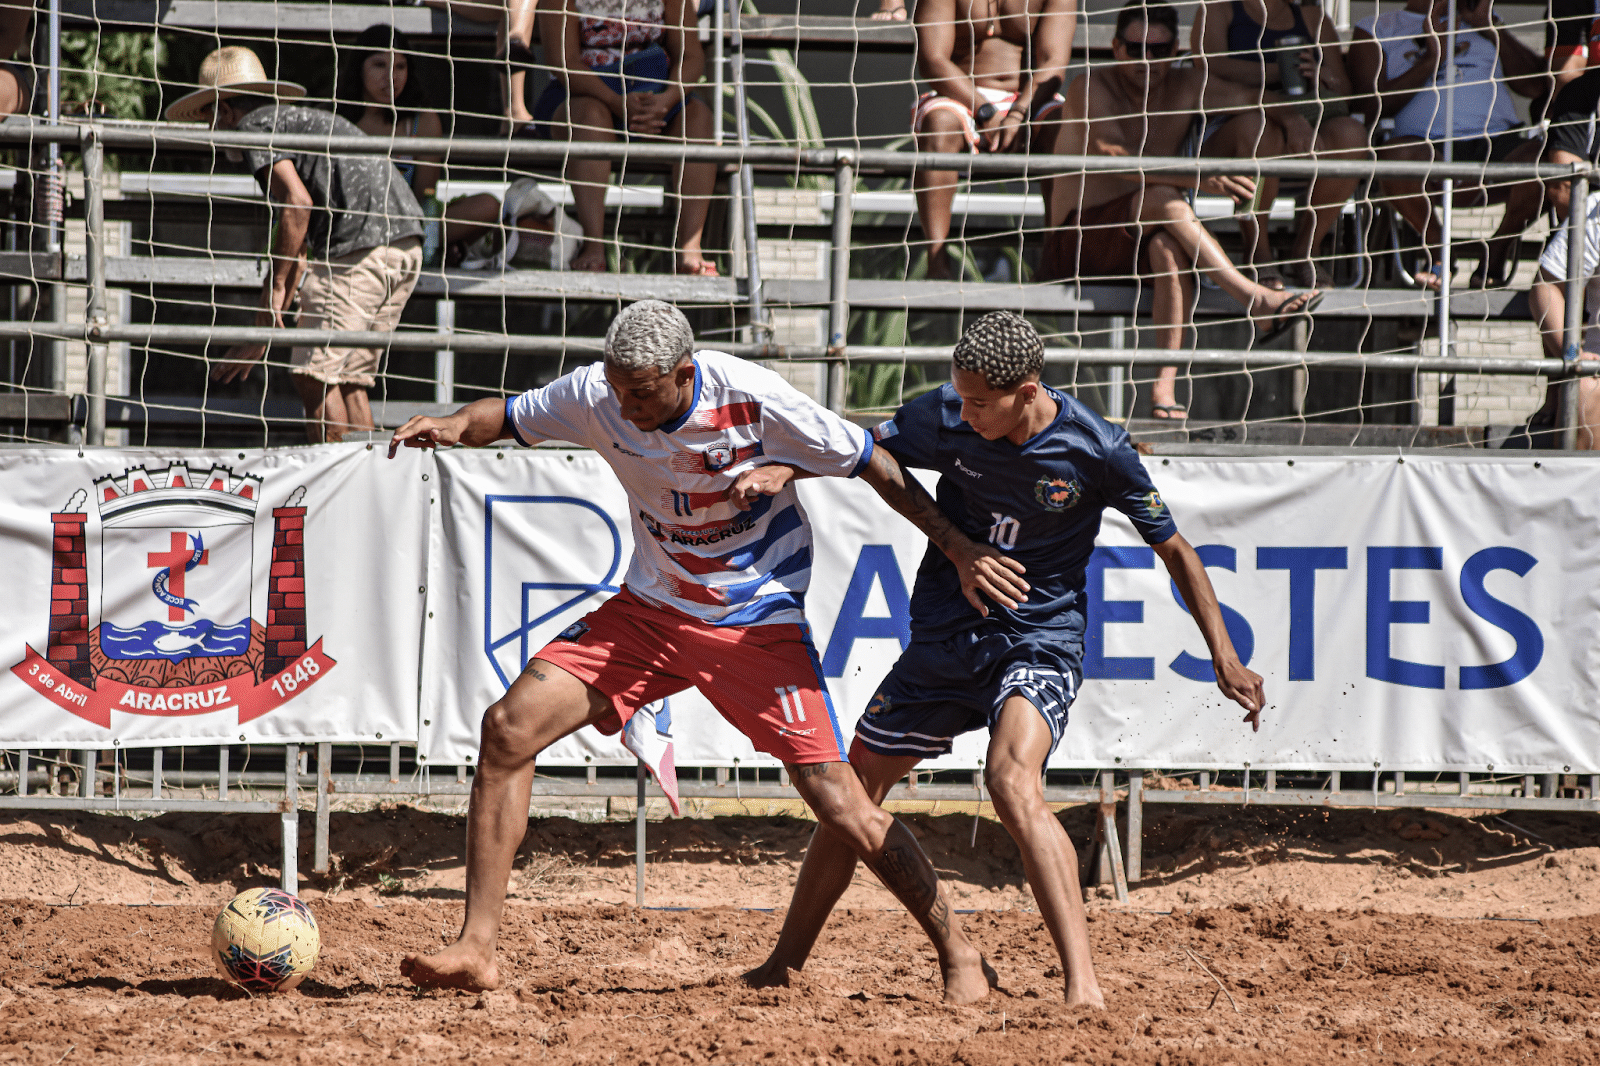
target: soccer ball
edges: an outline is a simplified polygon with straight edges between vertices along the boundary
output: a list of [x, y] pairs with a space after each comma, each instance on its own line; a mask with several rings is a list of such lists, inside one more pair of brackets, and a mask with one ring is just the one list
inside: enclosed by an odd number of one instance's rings
[[296, 895], [274, 888], [254, 888], [238, 894], [217, 916], [212, 933], [212, 948], [225, 978], [251, 992], [283, 991], [296, 987], [315, 965], [320, 946], [320, 936], [313, 914]]

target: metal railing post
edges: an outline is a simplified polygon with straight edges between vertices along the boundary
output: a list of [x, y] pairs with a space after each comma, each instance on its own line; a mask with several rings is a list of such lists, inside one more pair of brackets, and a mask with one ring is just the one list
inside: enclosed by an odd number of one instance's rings
[[1580, 413], [1579, 395], [1580, 383], [1574, 372], [1581, 354], [1585, 296], [1584, 255], [1586, 244], [1587, 201], [1589, 184], [1587, 172], [1573, 175], [1570, 183], [1567, 228], [1568, 249], [1563, 344], [1563, 360], [1568, 368], [1561, 386], [1559, 420], [1562, 450], [1576, 450]]
[[297, 894], [298, 886], [298, 798], [299, 784], [298, 761], [299, 745], [288, 743], [285, 747], [284, 790], [283, 809], [281, 815], [282, 853], [281, 888], [286, 892]]
[[1129, 882], [1142, 880], [1142, 816], [1144, 781], [1144, 771], [1140, 769], [1128, 770], [1128, 789], [1126, 824], [1127, 839], [1126, 844], [1126, 875]]
[[[448, 347], [434, 350], [434, 403], [449, 404], [454, 402], [453, 389], [455, 374], [454, 351]], [[453, 299], [441, 298], [435, 304], [435, 327], [441, 333], [454, 333], [456, 317], [456, 304]]]
[[317, 745], [317, 773], [313, 873], [326, 874], [330, 866], [329, 843], [330, 817], [331, 763], [331, 743], [324, 742]]
[[828, 354], [832, 357], [827, 365], [827, 404], [831, 410], [842, 413], [847, 403], [848, 365], [843, 360], [846, 352], [849, 322], [848, 286], [849, 280], [855, 174], [854, 157], [850, 152], [841, 151], [835, 164], [830, 275], [830, 301]]
[[[1455, 348], [1451, 302], [1454, 179], [1446, 177], [1442, 182], [1441, 267], [1438, 303], [1440, 356], [1454, 356]], [[1447, 10], [1446, 62], [1444, 160], [1449, 165], [1453, 160], [1455, 86], [1457, 78], [1455, 56], [1457, 0], [1449, 0]], [[1446, 378], [1441, 378], [1438, 405], [1440, 425], [1454, 425], [1456, 382], [1453, 374]]]
[[[85, 188], [86, 258], [88, 289], [85, 319], [92, 332], [107, 324], [106, 249], [106, 233], [104, 211], [104, 150], [96, 130], [88, 126], [82, 130], [81, 150]], [[106, 385], [108, 346], [92, 339], [88, 346], [86, 444], [93, 446], [104, 446], [106, 442]]]
[[[43, 195], [35, 201], [43, 208], [45, 249], [64, 263], [64, 235], [65, 181], [60, 144], [52, 142], [47, 149], [45, 172], [42, 176]], [[46, 121], [51, 126], [60, 126], [61, 23], [60, 0], [50, 0], [48, 8]], [[51, 342], [52, 380], [55, 391], [66, 392], [66, 345], [64, 339]], [[49, 286], [51, 306], [51, 322], [66, 323], [66, 286], [59, 281]]]
[[645, 904], [645, 872], [647, 827], [646, 806], [646, 765], [641, 759], [636, 766], [637, 791], [636, 812], [636, 905], [642, 909]]
[[[760, 267], [752, 165], [747, 162], [740, 162], [738, 174], [742, 229], [745, 245], [749, 314], [753, 341], [760, 344], [771, 339], [771, 333], [764, 306]], [[745, 80], [745, 50], [740, 25], [739, 0], [729, 0], [731, 17], [731, 41], [734, 51], [733, 67], [735, 95], [735, 115], [739, 148], [748, 150], [751, 146]]]
[[724, 41], [725, 21], [728, 5], [739, 0], [716, 0], [713, 13], [712, 59], [713, 73], [712, 81], [714, 97], [713, 101], [714, 137], [713, 144], [720, 146], [724, 141]]
[[19, 751], [18, 762], [18, 769], [19, 773], [17, 791], [18, 796], [25, 797], [29, 794], [29, 749], [24, 748]]

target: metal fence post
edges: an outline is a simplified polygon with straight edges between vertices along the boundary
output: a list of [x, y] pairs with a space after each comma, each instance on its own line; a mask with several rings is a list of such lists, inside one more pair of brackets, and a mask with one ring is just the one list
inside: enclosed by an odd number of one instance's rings
[[643, 760], [639, 760], [636, 767], [637, 792], [636, 809], [636, 905], [642, 909], [645, 904], [645, 872], [647, 827], [646, 806], [646, 767]]
[[[434, 351], [434, 403], [449, 404], [454, 402], [453, 388], [455, 375], [454, 351], [447, 347]], [[435, 303], [435, 328], [442, 333], [451, 333], [455, 330], [456, 306], [454, 299], [442, 298]]]
[[164, 748], [158, 747], [152, 750], [152, 770], [151, 799], [158, 799], [162, 798], [163, 781]]
[[19, 751], [18, 762], [19, 773], [17, 791], [18, 796], [23, 797], [29, 795], [29, 750], [25, 748]]
[[80, 141], [85, 187], [86, 256], [88, 290], [85, 319], [91, 331], [88, 347], [86, 443], [92, 446], [105, 446], [106, 408], [107, 345], [95, 339], [92, 331], [107, 324], [106, 254], [104, 206], [104, 150], [97, 131], [92, 127], [83, 127]]
[[313, 873], [326, 874], [330, 865], [329, 842], [330, 818], [331, 754], [332, 744], [326, 742], [317, 744], [317, 755], [316, 805], [313, 868]]
[[835, 165], [830, 274], [830, 310], [827, 375], [827, 403], [831, 410], [842, 413], [847, 403], [848, 383], [848, 366], [845, 360], [849, 322], [848, 284], [849, 280], [855, 174], [854, 155], [842, 150], [837, 156]]
[[281, 815], [282, 849], [282, 862], [281, 885], [283, 891], [296, 894], [298, 889], [298, 794], [299, 788], [298, 757], [299, 747], [295, 744], [286, 744], [285, 749], [284, 788], [283, 809]]
[[[753, 342], [760, 343], [771, 340], [771, 332], [764, 307], [757, 235], [757, 225], [753, 185], [753, 168], [748, 162], [741, 162], [738, 171], [739, 193], [746, 258], [749, 311]], [[740, 149], [747, 149], [751, 146], [748, 110], [746, 102], [745, 53], [740, 24], [740, 12], [737, 0], [730, 0], [731, 42], [734, 52], [733, 71], [734, 75], [736, 128]]]
[[1585, 291], [1584, 274], [1588, 185], [1587, 172], [1573, 175], [1570, 185], [1569, 212], [1567, 220], [1568, 257], [1565, 291], [1565, 311], [1563, 359], [1568, 369], [1561, 387], [1559, 420], [1562, 449], [1570, 451], [1577, 447], [1577, 433], [1580, 420], [1579, 380], [1575, 372], [1581, 350]]
[[1130, 769], [1128, 773], [1128, 791], [1126, 825], [1126, 875], [1129, 882], [1142, 880], [1142, 816], [1144, 781], [1144, 769]]
[[218, 800], [227, 800], [229, 788], [229, 748], [225, 745], [221, 745], [218, 750], [219, 754], [218, 761], [219, 776], [218, 791]]
[[93, 749], [83, 751], [82, 770], [80, 781], [80, 795], [84, 798], [91, 798], [95, 797], [96, 775], [96, 766], [98, 759], [98, 751]]

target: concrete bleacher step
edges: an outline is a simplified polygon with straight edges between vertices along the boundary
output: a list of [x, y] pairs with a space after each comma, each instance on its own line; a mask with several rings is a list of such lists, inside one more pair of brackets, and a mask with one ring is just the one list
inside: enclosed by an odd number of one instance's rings
[[[853, 309], [944, 311], [983, 311], [1003, 309], [1038, 314], [1149, 314], [1151, 298], [1150, 286], [998, 283], [850, 279], [847, 300]], [[684, 277], [662, 274], [594, 274], [579, 272], [520, 270], [503, 272], [451, 270], [425, 272], [415, 291], [421, 296], [544, 300], [607, 301], [653, 298], [692, 305], [735, 304], [748, 300], [744, 279]], [[263, 283], [266, 259], [233, 257], [114, 257], [107, 257], [107, 281], [113, 286], [168, 286], [255, 289]], [[1437, 314], [1437, 296], [1417, 289], [1374, 289], [1330, 289], [1316, 312], [1317, 317], [1354, 318], [1426, 318]], [[1455, 292], [1452, 301], [1452, 317], [1460, 319], [1526, 320], [1526, 294], [1505, 290]], [[51, 257], [35, 253], [0, 253], [0, 276], [40, 280], [87, 281], [87, 267], [83, 256], [67, 255], [63, 271]], [[828, 280], [773, 279], [763, 282], [764, 299], [771, 305], [826, 307], [831, 300]], [[1239, 318], [1240, 306], [1220, 291], [1202, 290], [1197, 299], [1196, 316]]]

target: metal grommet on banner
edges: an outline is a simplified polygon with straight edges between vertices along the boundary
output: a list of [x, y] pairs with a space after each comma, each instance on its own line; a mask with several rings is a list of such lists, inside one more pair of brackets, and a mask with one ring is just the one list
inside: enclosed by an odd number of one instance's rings
[[1539, 469], [1543, 466], [1541, 462], [1536, 461], [1533, 465], [1535, 469]]
[[425, 481], [429, 480], [429, 475], [425, 473], [421, 475], [422, 480]]

